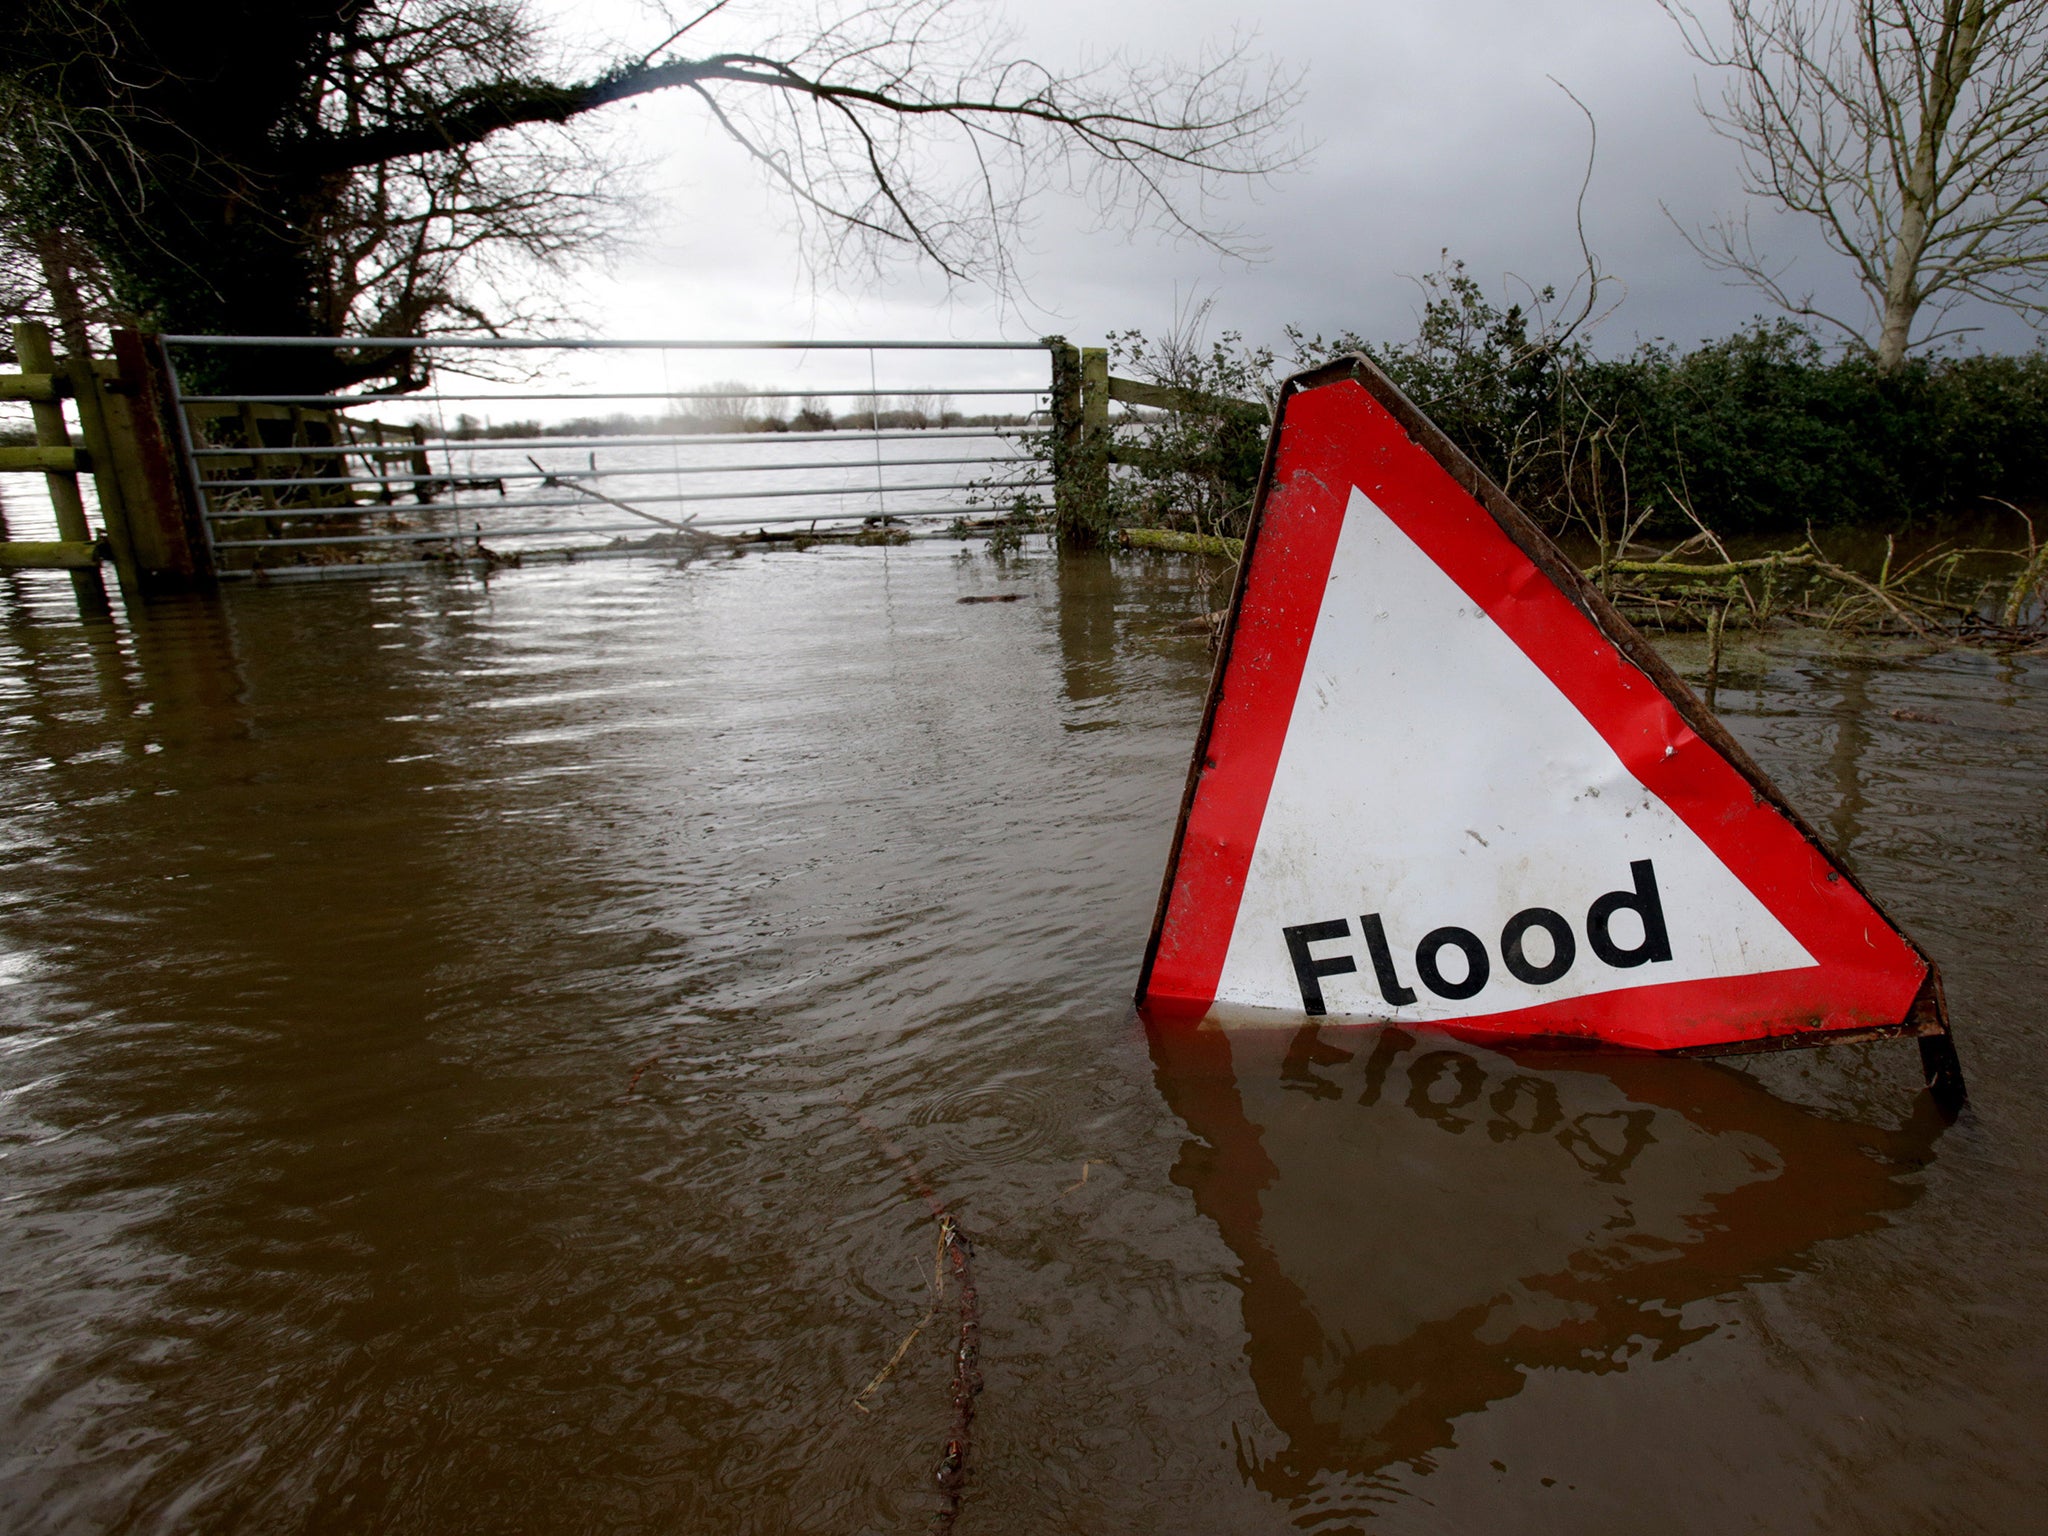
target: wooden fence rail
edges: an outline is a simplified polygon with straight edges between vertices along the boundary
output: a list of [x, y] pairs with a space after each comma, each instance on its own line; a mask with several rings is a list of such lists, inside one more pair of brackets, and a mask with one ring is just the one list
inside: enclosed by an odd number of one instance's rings
[[[153, 353], [150, 340], [131, 330], [114, 331], [112, 359], [74, 352], [58, 358], [46, 325], [28, 321], [13, 328], [18, 373], [0, 374], [0, 400], [29, 403], [37, 442], [32, 446], [0, 447], [0, 471], [43, 473], [59, 538], [34, 541], [0, 538], [0, 568], [73, 570], [81, 603], [105, 601], [97, 573], [105, 561], [114, 564], [124, 595], [210, 581], [213, 566], [171, 448], [160, 359]], [[79, 480], [84, 474], [92, 477], [100, 527], [91, 527]], [[66, 419], [67, 402], [78, 419], [76, 439]]]
[[[39, 471], [73, 476], [91, 468], [89, 457], [83, 450], [71, 447], [39, 446], [25, 447], [0, 447], [0, 471], [19, 472]], [[44, 397], [54, 400], [55, 395]]]
[[1116, 377], [1110, 373], [1107, 348], [1075, 348], [1059, 337], [1050, 337], [1053, 358], [1051, 414], [1055, 530], [1062, 547], [1077, 548], [1106, 545], [1118, 534], [1110, 527], [1106, 493], [1111, 465], [1126, 464], [1144, 473], [1150, 466], [1143, 454], [1116, 444], [1110, 409], [1112, 403], [1153, 410], [1267, 418], [1266, 405], [1193, 390]]

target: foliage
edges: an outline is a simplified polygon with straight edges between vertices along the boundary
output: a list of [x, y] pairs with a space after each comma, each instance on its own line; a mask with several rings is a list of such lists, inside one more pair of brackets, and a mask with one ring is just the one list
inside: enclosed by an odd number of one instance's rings
[[[103, 271], [83, 244], [58, 232], [10, 230], [0, 225], [0, 364], [13, 365], [12, 326], [22, 321], [39, 321], [57, 330], [67, 351], [77, 345], [75, 326], [84, 328], [88, 337], [116, 321], [118, 305]], [[53, 289], [65, 295], [61, 304], [53, 298]]]
[[[1854, 524], [1899, 528], [1992, 498], [2035, 502], [2048, 486], [2048, 352], [1914, 360], [1888, 375], [1866, 354], [1829, 359], [1813, 335], [1783, 319], [1759, 322], [1731, 337], [1682, 353], [1668, 344], [1647, 344], [1629, 356], [1579, 369], [1563, 412], [1582, 400], [1586, 417], [1629, 424], [1624, 448], [1617, 439], [1609, 458], [1625, 457], [1633, 513], [1675, 530], [1691, 507], [1724, 533]], [[1552, 475], [1530, 497], [1556, 521], [1573, 513], [1574, 486]]]
[[1438, 271], [1418, 279], [1424, 302], [1415, 338], [1392, 346], [1369, 342], [1348, 331], [1330, 342], [1289, 328], [1288, 337], [1299, 365], [1313, 366], [1350, 352], [1369, 356], [1459, 444], [1515, 495], [1534, 465], [1559, 436], [1568, 399], [1565, 382], [1591, 362], [1587, 347], [1551, 316], [1558, 295], [1552, 286], [1530, 291], [1529, 303], [1495, 304], [1462, 263], [1446, 256]]
[[1113, 432], [1119, 471], [1108, 477], [1109, 525], [1173, 528], [1199, 534], [1242, 537], [1262, 466], [1274, 386], [1272, 350], [1247, 346], [1240, 332], [1226, 331], [1211, 342], [1203, 337], [1206, 303], [1164, 337], [1153, 341], [1134, 329], [1109, 336], [1110, 368], [1147, 383], [1184, 392], [1189, 408], [1130, 412]]
[[[0, 242], [20, 250], [62, 238], [70, 270], [125, 312], [168, 330], [272, 335], [401, 335], [530, 325], [549, 317], [551, 280], [568, 257], [600, 250], [618, 203], [595, 156], [556, 126], [366, 152], [381, 127], [432, 112], [509, 79], [529, 80], [540, 64], [539, 38], [519, 5], [495, 0], [220, 0], [200, 26], [181, 7], [105, 0], [17, 0], [0, 18]], [[403, 388], [422, 384], [419, 355], [402, 351], [339, 358], [315, 353], [237, 354], [233, 361], [288, 387], [323, 388], [382, 377]]]
[[[1689, 538], [1703, 521], [1722, 535], [1855, 526], [1900, 530], [1991, 501], [2033, 506], [2048, 498], [2048, 351], [1916, 359], [1889, 375], [1867, 354], [1833, 355], [1811, 332], [1787, 319], [1759, 319], [1734, 335], [1683, 350], [1662, 339], [1605, 359], [1555, 316], [1555, 290], [1528, 289], [1525, 303], [1495, 302], [1458, 261], [1422, 281], [1424, 304], [1415, 336], [1394, 344], [1289, 333], [1295, 364], [1306, 369], [1352, 352], [1367, 355], [1522, 507], [1555, 532], [1578, 531], [1605, 550], [1637, 536]], [[1192, 411], [1145, 421], [1111, 488], [1117, 524], [1240, 535], [1262, 454], [1262, 431], [1246, 417]], [[1119, 356], [1144, 377], [1220, 395], [1262, 398], [1271, 392], [1272, 356], [1231, 333], [1197, 348], [1185, 336], [1154, 345], [1129, 332], [1117, 338]]]
[[[1015, 437], [1016, 460], [969, 489], [968, 504], [993, 515], [978, 525], [964, 520], [959, 529], [990, 529], [991, 549], [1015, 548], [1023, 533], [1043, 529], [1067, 552], [1100, 548], [1127, 527], [1169, 528], [1199, 535], [1240, 536], [1245, 528], [1262, 465], [1274, 387], [1272, 351], [1249, 346], [1235, 330], [1209, 341], [1203, 328], [1210, 306], [1204, 302], [1156, 340], [1136, 330], [1111, 334], [1107, 350], [1110, 374], [1175, 392], [1177, 408], [1106, 408], [1107, 430], [1067, 419], [1057, 389], [1044, 429]], [[1078, 461], [1061, 462], [1062, 440], [1069, 430], [1078, 436]], [[1049, 489], [1059, 479], [1066, 485], [1058, 498]], [[1064, 338], [1047, 338], [1064, 350]]]
[[2037, 502], [2048, 487], [2048, 352], [1911, 359], [1897, 374], [1885, 374], [1869, 354], [1832, 355], [1811, 332], [1787, 319], [1759, 319], [1735, 335], [1685, 350], [1659, 339], [1618, 358], [1601, 359], [1577, 337], [1559, 341], [1543, 314], [1552, 290], [1536, 291], [1532, 307], [1495, 303], [1457, 262], [1425, 282], [1426, 303], [1416, 338], [1390, 347], [1346, 335], [1331, 343], [1294, 334], [1296, 356], [1305, 366], [1351, 350], [1367, 354], [1522, 506], [1553, 528], [1581, 527], [1598, 538], [1636, 522], [1653, 532], [1691, 532], [1694, 512], [1724, 534], [1855, 523], [1899, 527], [1989, 499]]

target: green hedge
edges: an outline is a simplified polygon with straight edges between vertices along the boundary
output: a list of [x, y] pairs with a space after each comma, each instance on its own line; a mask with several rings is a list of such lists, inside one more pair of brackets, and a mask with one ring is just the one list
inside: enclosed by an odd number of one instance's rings
[[[1620, 358], [1596, 358], [1581, 341], [1555, 338], [1521, 306], [1497, 307], [1455, 261], [1424, 282], [1428, 300], [1416, 338], [1394, 345], [1291, 336], [1305, 365], [1348, 349], [1368, 352], [1439, 425], [1532, 512], [1553, 525], [1648, 512], [1652, 529], [1682, 526], [1685, 500], [1716, 530], [1729, 533], [1860, 524], [1897, 528], [1941, 514], [1985, 509], [1988, 496], [2031, 508], [2048, 502], [2048, 351], [1913, 361], [1899, 376], [1882, 377], [1866, 355], [1831, 355], [1807, 330], [1786, 320], [1758, 320], [1731, 337], [1682, 352], [1666, 342], [1649, 343]], [[1548, 289], [1536, 296], [1539, 311], [1555, 301]]]
[[[1633, 429], [1625, 448], [1633, 501], [1674, 507], [1683, 494], [1712, 526], [1730, 532], [1863, 523], [1902, 526], [1928, 516], [1981, 506], [1988, 495], [2024, 505], [2048, 498], [2048, 354], [1960, 357], [1913, 363], [1900, 375], [1887, 378], [1862, 356], [1829, 360], [1811, 336], [1783, 323], [1763, 325], [1681, 355], [1669, 347], [1645, 347], [1626, 359], [1585, 364], [1576, 383], [1589, 409]], [[1554, 472], [1529, 487], [1548, 512], [1560, 511], [1565, 487]]]

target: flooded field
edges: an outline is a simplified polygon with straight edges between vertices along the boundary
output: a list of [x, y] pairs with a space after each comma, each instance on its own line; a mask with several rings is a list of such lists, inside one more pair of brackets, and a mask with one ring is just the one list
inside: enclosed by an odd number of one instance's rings
[[1911, 1045], [1847, 1047], [1738, 1064], [1493, 1052], [1393, 1031], [1149, 1040], [1129, 1005], [1210, 662], [1183, 622], [1214, 605], [1195, 562], [989, 557], [929, 544], [666, 564], [620, 561], [461, 579], [257, 588], [83, 626], [61, 575], [0, 580], [0, 1526], [20, 1532], [920, 1531], [937, 1508], [959, 1313], [933, 1290], [938, 1228], [899, 1147], [974, 1241], [982, 1378], [957, 1529], [972, 1532], [2029, 1532], [2048, 1493], [2047, 1041], [2048, 659], [1782, 636], [1730, 644], [1717, 703], [1735, 731], [1944, 967], [1974, 1107], [1946, 1129], [1923, 1110]]

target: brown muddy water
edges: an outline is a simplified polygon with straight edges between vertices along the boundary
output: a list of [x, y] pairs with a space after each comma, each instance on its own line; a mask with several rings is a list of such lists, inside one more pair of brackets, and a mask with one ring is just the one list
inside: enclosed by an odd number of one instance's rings
[[1843, 651], [1791, 635], [1733, 648], [1719, 702], [1737, 732], [1944, 965], [1975, 1105], [1945, 1130], [1919, 1107], [1911, 1046], [1848, 1047], [1739, 1064], [1503, 1054], [1395, 1032], [1149, 1042], [1128, 1005], [1209, 664], [1177, 623], [1211, 605], [1193, 564], [985, 558], [934, 546], [522, 571], [503, 579], [250, 589], [85, 627], [61, 575], [0, 582], [0, 1196], [0, 1528], [17, 1532], [897, 1532], [925, 1530], [935, 1507], [958, 1313], [932, 1300], [936, 1223], [877, 1130], [908, 1152], [976, 1243], [982, 1375], [961, 1532], [2039, 1531], [2048, 1490], [2048, 1043], [2045, 1039], [2048, 661], [1909, 649]]

